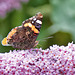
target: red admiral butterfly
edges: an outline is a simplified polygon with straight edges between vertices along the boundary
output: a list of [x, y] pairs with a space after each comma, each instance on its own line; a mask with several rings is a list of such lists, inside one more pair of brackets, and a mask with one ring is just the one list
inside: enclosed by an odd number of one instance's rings
[[38, 13], [34, 16], [28, 19], [23, 22], [22, 26], [16, 27], [11, 30], [7, 36], [7, 37], [2, 40], [2, 45], [5, 46], [11, 46], [15, 48], [25, 49], [29, 49], [35, 47], [38, 43], [38, 41], [36, 41], [38, 35], [40, 31], [41, 26], [43, 17], [43, 16], [40, 12]]

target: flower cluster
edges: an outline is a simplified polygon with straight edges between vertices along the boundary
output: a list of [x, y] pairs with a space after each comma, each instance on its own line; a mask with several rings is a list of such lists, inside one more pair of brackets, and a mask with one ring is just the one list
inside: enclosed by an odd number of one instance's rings
[[5, 16], [7, 12], [11, 11], [11, 9], [16, 9], [20, 8], [21, 5], [19, 4], [22, 2], [28, 2], [28, 0], [0, 0], [0, 15], [1, 17], [5, 17]]
[[8, 53], [0, 53], [0, 75], [75, 75], [75, 44], [71, 43], [69, 43], [68, 46], [58, 46], [56, 45], [50, 46], [50, 49], [43, 50], [41, 49], [35, 49], [25, 50], [21, 50], [15, 51], [17, 50], [11, 51]]

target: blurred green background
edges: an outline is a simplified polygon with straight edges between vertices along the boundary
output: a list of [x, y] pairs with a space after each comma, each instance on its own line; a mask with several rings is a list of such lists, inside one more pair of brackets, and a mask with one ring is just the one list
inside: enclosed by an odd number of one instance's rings
[[[65, 45], [65, 47], [68, 43], [73, 41], [75, 44], [75, 0], [30, 0], [27, 2], [20, 2], [21, 6], [19, 9], [12, 8], [14, 9], [7, 12], [6, 11], [6, 15], [2, 17], [1, 15], [0, 20], [0, 41], [5, 37], [6, 37], [10, 30], [15, 27], [18, 26], [22, 25], [22, 22], [27, 19], [33, 16], [38, 12], [41, 12], [42, 13], [44, 17], [43, 18], [43, 22], [41, 30], [39, 35], [37, 39], [38, 40], [40, 40], [39, 43], [38, 47], [37, 45], [38, 49], [40, 47], [44, 49], [48, 48], [48, 47], [53, 45], [55, 44], [60, 45], [58, 46]], [[8, 52], [10, 50], [14, 50], [14, 48], [6, 46], [6, 47], [1, 45], [1, 42], [0, 44], [0, 52]], [[51, 38], [43, 40], [45, 39], [43, 38], [49, 38], [47, 37], [53, 37]], [[1, 9], [0, 11], [1, 13]]]

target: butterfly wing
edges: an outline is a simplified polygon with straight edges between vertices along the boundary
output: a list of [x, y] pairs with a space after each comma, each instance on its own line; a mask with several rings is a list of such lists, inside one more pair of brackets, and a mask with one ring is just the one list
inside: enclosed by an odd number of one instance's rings
[[24, 21], [22, 26], [17, 27], [11, 30], [7, 37], [5, 38], [7, 39], [6, 42], [7, 44], [5, 45], [10, 45], [14, 47], [15, 48], [28, 49], [32, 48], [37, 45], [38, 42], [36, 41], [38, 34], [39, 34], [42, 22], [42, 19], [43, 17], [41, 13], [37, 13], [36, 15]]

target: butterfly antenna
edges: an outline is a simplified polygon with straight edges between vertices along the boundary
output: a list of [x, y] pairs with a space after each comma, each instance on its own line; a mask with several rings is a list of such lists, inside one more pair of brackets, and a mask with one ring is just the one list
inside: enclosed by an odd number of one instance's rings
[[39, 41], [46, 41], [46, 39], [53, 38], [53, 36], [49, 37], [48, 37], [38, 40]]

